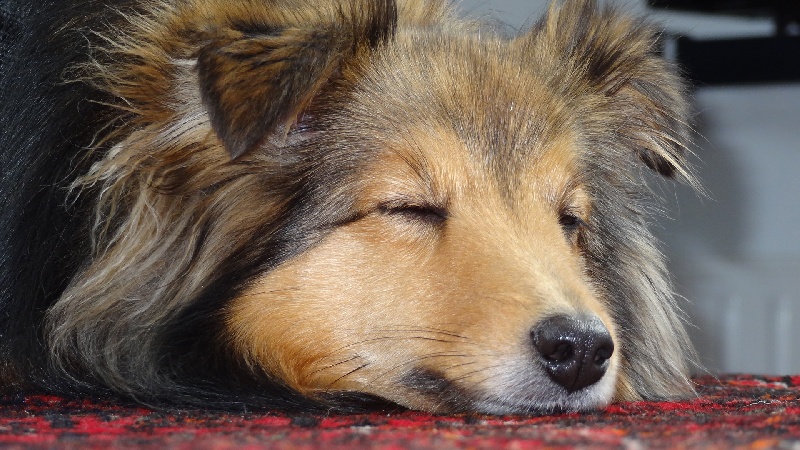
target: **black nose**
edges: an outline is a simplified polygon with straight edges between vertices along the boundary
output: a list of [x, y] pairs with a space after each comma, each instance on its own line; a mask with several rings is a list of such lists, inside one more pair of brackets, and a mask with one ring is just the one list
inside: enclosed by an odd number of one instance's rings
[[551, 379], [572, 393], [593, 384], [601, 379], [609, 366], [609, 360], [614, 350], [614, 344], [608, 331], [598, 317], [581, 318], [569, 316], [554, 316], [541, 321], [531, 332], [533, 343], [543, 362], [547, 372]]

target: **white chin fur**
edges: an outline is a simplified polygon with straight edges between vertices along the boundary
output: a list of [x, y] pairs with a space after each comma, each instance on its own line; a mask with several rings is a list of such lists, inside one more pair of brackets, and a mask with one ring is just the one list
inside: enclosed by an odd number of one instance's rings
[[475, 401], [475, 409], [480, 412], [492, 414], [520, 414], [536, 412], [563, 411], [580, 411], [601, 408], [609, 404], [613, 398], [616, 385], [617, 366], [613, 360], [607, 372], [597, 383], [575, 392], [571, 393], [555, 383], [537, 368], [520, 369], [517, 365], [502, 365], [495, 369], [495, 375], [487, 380], [485, 384], [477, 388], [483, 393]]

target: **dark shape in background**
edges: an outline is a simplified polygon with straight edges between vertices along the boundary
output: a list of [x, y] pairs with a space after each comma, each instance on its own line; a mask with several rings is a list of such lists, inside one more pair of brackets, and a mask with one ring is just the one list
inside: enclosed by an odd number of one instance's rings
[[703, 13], [752, 17], [772, 17], [775, 22], [775, 35], [770, 37], [702, 40], [679, 36], [676, 41], [677, 60], [697, 86], [789, 82], [800, 81], [800, 1], [796, 0], [649, 0], [650, 7]]

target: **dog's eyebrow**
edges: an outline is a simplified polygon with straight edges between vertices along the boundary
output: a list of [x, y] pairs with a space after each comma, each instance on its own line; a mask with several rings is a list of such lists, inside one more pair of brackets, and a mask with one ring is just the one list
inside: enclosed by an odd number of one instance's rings
[[386, 150], [402, 161], [413, 173], [421, 185], [432, 194], [438, 193], [441, 189], [433, 175], [433, 165], [422, 149], [422, 144], [407, 135], [402, 143], [399, 147], [391, 146]]
[[403, 152], [398, 155], [414, 172], [417, 177], [427, 185], [429, 186], [433, 184], [433, 176], [431, 175], [432, 171], [430, 168], [430, 162], [423, 152], [416, 150], [412, 152]]

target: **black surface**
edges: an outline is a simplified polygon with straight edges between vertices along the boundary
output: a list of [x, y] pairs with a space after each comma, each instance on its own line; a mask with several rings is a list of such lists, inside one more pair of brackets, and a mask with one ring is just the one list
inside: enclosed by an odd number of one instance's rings
[[767, 83], [800, 81], [800, 37], [784, 37], [714, 40], [699, 40], [684, 37], [677, 39], [677, 55], [678, 61], [688, 77], [698, 86], [711, 85]]

